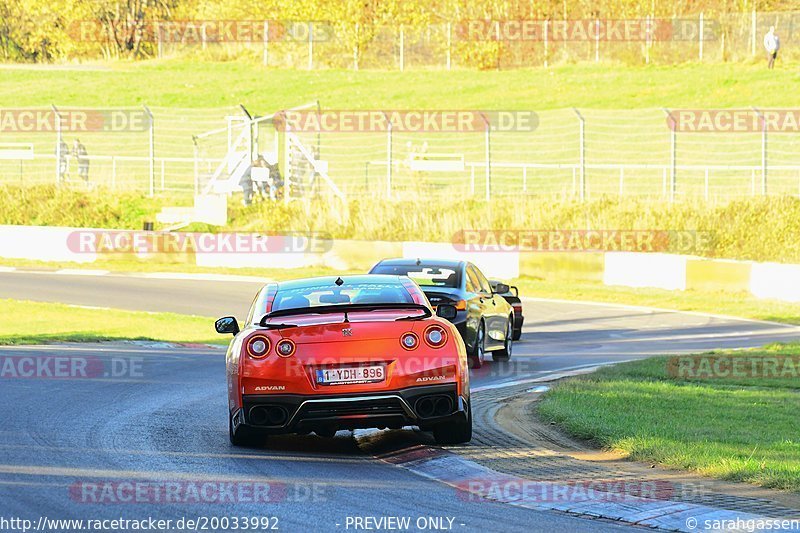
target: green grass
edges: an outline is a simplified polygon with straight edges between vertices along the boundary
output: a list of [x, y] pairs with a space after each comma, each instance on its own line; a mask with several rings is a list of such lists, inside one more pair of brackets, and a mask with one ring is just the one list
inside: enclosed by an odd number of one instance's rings
[[[685, 230], [706, 232], [712, 236], [708, 249], [664, 250], [715, 258], [785, 262], [800, 262], [800, 199], [788, 197], [759, 197], [739, 200], [726, 204], [708, 204], [702, 201], [673, 203], [633, 198], [605, 198], [584, 202], [574, 200], [548, 201], [532, 197], [516, 199], [511, 208], [505, 201], [490, 204], [477, 200], [449, 200], [448, 209], [442, 209], [441, 200], [417, 198], [410, 209], [410, 202], [369, 199], [352, 199], [344, 206], [323, 200], [315, 202], [259, 202], [244, 208], [235, 197], [228, 203], [229, 224], [223, 228], [195, 225], [187, 229], [195, 231], [316, 232], [333, 238], [372, 241], [400, 241], [404, 240], [450, 242], [464, 229], [537, 231], [542, 230]], [[175, 196], [169, 195], [147, 198], [144, 194], [89, 192], [45, 186], [37, 187], [0, 186], [0, 224], [64, 226], [129, 229], [142, 229], [144, 221], [153, 221], [161, 207], [175, 202]]]
[[[549, 391], [538, 406], [538, 412], [546, 420], [555, 422], [572, 435], [601, 447], [627, 452], [633, 460], [661, 463], [666, 466], [690, 470], [713, 477], [756, 484], [766, 487], [800, 492], [800, 442], [797, 438], [797, 414], [800, 410], [800, 381], [797, 377], [780, 379], [762, 378], [741, 379], [683, 380], [667, 373], [667, 357], [660, 357], [608, 367], [590, 375], [564, 381]], [[734, 353], [751, 357], [800, 354], [800, 344], [770, 346], [761, 350]]]
[[782, 64], [778, 70], [767, 71], [762, 63], [694, 64], [640, 67], [580, 64], [502, 71], [409, 71], [405, 72], [326, 70], [311, 71], [270, 69], [244, 62], [207, 62], [183, 60], [110, 63], [97, 70], [71, 70], [4, 68], [0, 84], [0, 107], [42, 106], [51, 103], [81, 106], [134, 106], [145, 104], [152, 106], [202, 108], [232, 106], [244, 103], [259, 113], [289, 107], [321, 98], [324, 106], [330, 108], [367, 108], [377, 106], [387, 109], [419, 108], [444, 109], [555, 109], [575, 106], [610, 109], [676, 106], [747, 107], [751, 106], [790, 107], [800, 105], [800, 95], [796, 90], [797, 76], [795, 64]]
[[134, 340], [148, 340], [181, 343], [199, 343], [226, 344], [228, 339], [219, 335], [214, 331], [212, 318], [166, 313], [156, 313], [90, 308], [60, 304], [0, 299], [0, 314], [4, 317], [23, 317], [19, 320], [0, 320], [0, 345], [35, 344], [58, 342], [93, 342], [129, 339]]
[[658, 289], [635, 288], [604, 285], [600, 283], [564, 281], [551, 281], [523, 278], [511, 282], [517, 285], [523, 296], [580, 301], [589, 301], [660, 308], [680, 311], [701, 312], [800, 325], [800, 303], [793, 303], [764, 299], [758, 299], [747, 293], [700, 291], [670, 291]]

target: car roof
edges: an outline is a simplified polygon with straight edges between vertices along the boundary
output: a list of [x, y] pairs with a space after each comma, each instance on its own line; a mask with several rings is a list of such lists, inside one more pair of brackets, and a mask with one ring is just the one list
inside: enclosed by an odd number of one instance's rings
[[462, 267], [465, 263], [464, 261], [448, 259], [418, 258], [392, 258], [390, 259], [384, 259], [379, 262], [378, 265], [401, 266], [413, 266], [417, 265], [425, 267], [446, 267], [456, 269]]
[[373, 283], [381, 283], [402, 286], [401, 276], [393, 275], [365, 274], [367, 275], [326, 276], [296, 279], [287, 281], [277, 282], [277, 290], [301, 289], [305, 287], [317, 287], [329, 285], [333, 288], [337, 286], [336, 281], [342, 279], [341, 287], [346, 288], [353, 285], [359, 285]]

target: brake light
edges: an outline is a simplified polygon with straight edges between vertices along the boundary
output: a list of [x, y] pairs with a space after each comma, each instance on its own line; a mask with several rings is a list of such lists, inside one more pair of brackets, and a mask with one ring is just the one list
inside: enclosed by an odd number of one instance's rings
[[295, 353], [296, 347], [295, 343], [289, 339], [283, 339], [277, 343], [276, 347], [276, 351], [279, 356], [284, 358], [292, 356]]
[[512, 307], [515, 312], [520, 312], [522, 311], [522, 307], [521, 304], [513, 304]]
[[263, 359], [268, 354], [270, 347], [270, 341], [266, 336], [260, 335], [255, 335], [249, 339], [246, 344], [246, 349], [249, 356], [254, 359]]
[[423, 336], [427, 345], [433, 348], [440, 348], [447, 342], [447, 333], [441, 326], [435, 325], [430, 325], [425, 331]]
[[404, 349], [408, 350], [412, 350], [416, 349], [419, 343], [419, 340], [416, 334], [410, 332], [402, 335], [400, 340], [402, 345]]

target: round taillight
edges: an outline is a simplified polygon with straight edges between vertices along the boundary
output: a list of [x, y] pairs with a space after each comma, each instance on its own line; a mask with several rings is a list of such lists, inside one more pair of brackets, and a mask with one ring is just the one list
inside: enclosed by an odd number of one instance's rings
[[289, 357], [293, 355], [295, 351], [296, 347], [294, 342], [288, 339], [285, 339], [278, 342], [276, 346], [276, 350], [277, 354], [281, 357]]
[[256, 359], [264, 358], [268, 354], [270, 347], [270, 340], [266, 337], [261, 335], [257, 335], [252, 337], [248, 340], [246, 345], [249, 356]]
[[406, 333], [402, 335], [400, 340], [403, 347], [407, 350], [411, 350], [416, 349], [419, 343], [418, 337], [413, 333]]
[[442, 346], [446, 343], [447, 339], [447, 335], [444, 329], [440, 326], [436, 325], [433, 325], [428, 327], [425, 331], [424, 336], [426, 343], [430, 346], [434, 348], [438, 348]]

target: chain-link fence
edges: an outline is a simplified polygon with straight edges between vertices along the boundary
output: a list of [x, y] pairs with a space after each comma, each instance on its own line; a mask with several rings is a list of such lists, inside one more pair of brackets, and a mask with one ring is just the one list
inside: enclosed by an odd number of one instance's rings
[[781, 57], [792, 59], [800, 58], [800, 12], [752, 12], [706, 15], [701, 13], [674, 18], [645, 17], [625, 19], [462, 20], [429, 24], [422, 27], [402, 26], [364, 26], [324, 22], [249, 21], [236, 31], [236, 23], [225, 21], [200, 21], [177, 26], [177, 30], [153, 32], [159, 57], [191, 54], [223, 59], [245, 56], [271, 67], [308, 69], [331, 68], [400, 70], [419, 68], [466, 68], [503, 69], [578, 62], [603, 62], [671, 64], [692, 61], [739, 61], [766, 56], [763, 40], [770, 27], [775, 27], [781, 43]]
[[[386, 117], [363, 128], [290, 127], [273, 115], [253, 116], [244, 108], [192, 109], [142, 108], [101, 112], [93, 127], [76, 130], [68, 122], [76, 111], [56, 106], [48, 112], [62, 114], [62, 131], [49, 127], [45, 116], [42, 131], [3, 131], [0, 140], [0, 184], [20, 185], [59, 183], [72, 187], [178, 194], [192, 195], [210, 192], [239, 194], [250, 178], [258, 182], [259, 172], [252, 172], [259, 162], [275, 171], [264, 171], [262, 183], [253, 185], [254, 190], [272, 184], [271, 197], [288, 199], [326, 194], [347, 197], [417, 198], [422, 197], [472, 197], [480, 199], [526, 195], [595, 198], [605, 195], [638, 196], [674, 200], [691, 199], [722, 200], [753, 195], [800, 195], [800, 110], [701, 110], [651, 109], [627, 110], [565, 109], [538, 112], [505, 112], [516, 117], [521, 113], [536, 117], [528, 127], [498, 127], [496, 112], [467, 112], [473, 119], [468, 129], [408, 128], [408, 119], [414, 112], [353, 111]], [[143, 118], [141, 124], [115, 129], [105, 127], [114, 113]], [[343, 114], [342, 110], [328, 112], [314, 104], [301, 108], [319, 124], [327, 113]], [[15, 110], [20, 125], [24, 113], [32, 110]]]

